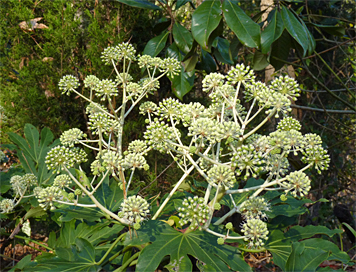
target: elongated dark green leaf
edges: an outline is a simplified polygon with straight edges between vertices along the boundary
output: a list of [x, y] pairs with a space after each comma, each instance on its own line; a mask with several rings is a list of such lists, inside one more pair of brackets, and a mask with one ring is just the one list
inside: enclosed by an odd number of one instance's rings
[[23, 269], [28, 266], [31, 262], [31, 258], [32, 256], [30, 254], [26, 256], [19, 261], [9, 272], [22, 271], [27, 271]]
[[218, 0], [206, 0], [195, 10], [192, 16], [192, 25], [191, 30], [194, 38], [201, 46], [204, 50], [209, 51], [208, 41], [211, 34], [218, 26], [222, 18], [221, 13], [221, 2]]
[[215, 72], [216, 70], [216, 63], [212, 56], [207, 52], [204, 50], [202, 50], [202, 58], [201, 62], [198, 62], [196, 66], [196, 68], [200, 70], [204, 70], [208, 73]]
[[39, 152], [38, 148], [39, 144], [39, 133], [37, 129], [34, 126], [30, 124], [26, 124], [24, 129], [24, 133], [27, 141], [30, 147], [32, 156], [33, 157], [35, 162], [38, 162]]
[[194, 71], [196, 65], [198, 61], [198, 56], [199, 55], [195, 54], [193, 55], [189, 58], [183, 62], [184, 70], [186, 72], [190, 72]]
[[191, 50], [193, 43], [193, 38], [191, 33], [183, 26], [176, 22], [173, 27], [173, 33], [174, 41], [177, 45], [180, 50], [186, 54]]
[[191, 2], [191, 0], [177, 0], [175, 8], [175, 10], [179, 9], [179, 8], [189, 2]]
[[167, 48], [166, 53], [166, 57], [171, 57], [177, 59], [177, 60], [182, 61], [184, 57], [182, 53], [179, 49], [175, 43], [172, 44], [172, 45]]
[[294, 242], [292, 245], [292, 250], [290, 255], [286, 263], [285, 271], [296, 272], [311, 271], [315, 271], [320, 264], [325, 260], [326, 260], [329, 254], [328, 251], [325, 251], [319, 248], [307, 248], [303, 242]]
[[61, 215], [59, 219], [61, 223], [62, 222], [68, 222], [74, 219], [79, 219], [79, 220], [83, 219], [88, 221], [89, 222], [99, 221], [101, 217], [105, 216], [106, 215], [97, 208], [95, 208], [71, 207], [66, 206], [60, 209], [57, 209], [53, 212], [58, 213], [62, 214]]
[[184, 71], [184, 67], [181, 68], [181, 73], [173, 78], [171, 78], [172, 84], [172, 88], [173, 92], [176, 96], [177, 97], [182, 100], [185, 94], [186, 94], [193, 88], [194, 84], [195, 75], [194, 70], [190, 72], [186, 72]]
[[267, 55], [264, 54], [258, 51], [256, 51], [254, 55], [253, 64], [253, 70], [259, 71], [265, 69], [269, 64], [269, 62], [267, 60]]
[[28, 143], [27, 143], [25, 139], [15, 133], [9, 132], [8, 134], [11, 141], [15, 143], [24, 153], [24, 154], [30, 158], [34, 161], [37, 159], [33, 156], [33, 155], [30, 148]]
[[34, 207], [36, 208], [31, 208], [25, 215], [24, 220], [26, 220], [33, 217], [40, 217], [45, 214], [47, 214], [47, 212], [40, 207]]
[[260, 26], [256, 23], [248, 16], [245, 13], [241, 8], [230, 0], [225, 0], [222, 7], [224, 16], [227, 24], [229, 27], [235, 34], [238, 37], [242, 44], [252, 48], [256, 48], [260, 46]]
[[136, 267], [137, 271], [153, 271], [157, 268], [161, 261], [165, 256], [169, 255], [171, 262], [178, 261], [183, 257], [187, 255], [193, 256], [216, 271], [225, 271], [229, 270], [228, 266], [235, 271], [251, 271], [249, 265], [244, 261], [236, 248], [225, 245], [218, 245], [216, 237], [204, 232], [196, 231], [186, 234], [175, 230], [165, 223], [158, 221], [149, 221], [143, 225], [142, 229], [137, 232], [137, 237], [132, 237], [132, 239], [127, 235], [125, 242], [126, 245], [136, 245], [151, 241], [153, 243], [145, 247], [140, 256]]
[[308, 50], [309, 44], [309, 39], [302, 24], [300, 22], [293, 14], [293, 13], [289, 11], [286, 7], [282, 6], [281, 14], [285, 27], [291, 36], [303, 49], [303, 56], [305, 56]]
[[278, 39], [282, 34], [284, 29], [284, 26], [282, 18], [279, 12], [275, 10], [271, 12], [273, 12], [272, 18], [267, 27], [262, 31], [261, 36], [261, 53], [266, 54], [270, 51], [272, 43]]
[[216, 56], [217, 60], [223, 63], [233, 65], [234, 63], [232, 59], [231, 53], [230, 50], [230, 45], [229, 41], [220, 37], [218, 37], [216, 38], [217, 42], [216, 48], [214, 51], [214, 55]]
[[115, 0], [117, 1], [126, 4], [130, 6], [141, 8], [157, 10], [158, 10], [162, 9], [151, 2], [147, 0]]
[[281, 69], [285, 63], [281, 60], [287, 60], [291, 47], [291, 38], [288, 32], [285, 29], [282, 34], [280, 38], [275, 41], [272, 45], [272, 50], [270, 56], [270, 62], [274, 67], [277, 70]]
[[145, 47], [144, 52], [143, 50], [143, 55], [149, 55], [153, 57], [157, 56], [164, 48], [169, 34], [169, 32], [165, 31], [158, 36], [150, 40]]

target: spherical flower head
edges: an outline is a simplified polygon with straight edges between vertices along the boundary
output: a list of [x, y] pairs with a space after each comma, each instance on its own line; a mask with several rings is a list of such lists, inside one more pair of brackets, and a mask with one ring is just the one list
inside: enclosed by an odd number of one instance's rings
[[80, 140], [86, 137], [87, 137], [87, 135], [77, 128], [73, 128], [73, 129], [68, 130], [63, 133], [62, 134], [60, 137], [61, 144], [68, 147], [74, 147], [74, 144], [76, 144], [80, 143]]
[[[104, 150], [102, 155], [101, 158], [103, 162], [102, 165], [108, 170], [112, 170], [121, 169], [122, 163], [122, 158], [115, 152], [111, 150]], [[97, 158], [98, 160], [100, 155], [98, 155]]]
[[298, 120], [295, 119], [291, 117], [285, 117], [278, 123], [277, 128], [278, 130], [287, 131], [293, 130], [300, 131], [301, 127], [301, 125]]
[[180, 63], [177, 59], [173, 58], [170, 57], [163, 60], [160, 66], [160, 71], [163, 72], [167, 72], [167, 75], [172, 78], [180, 73], [182, 67]]
[[149, 124], [145, 133], [144, 134], [144, 138], [145, 138], [148, 145], [161, 152], [165, 152], [168, 150], [169, 146], [168, 140], [169, 141], [175, 142], [176, 136], [175, 132], [180, 138], [180, 134], [179, 130], [174, 131], [174, 129], [163, 122], [159, 122], [157, 119], [156, 121]]
[[143, 103], [142, 103], [139, 108], [140, 112], [140, 114], [144, 115], [148, 113], [152, 113], [156, 111], [158, 107], [157, 106], [154, 102], [150, 101], [148, 101]]
[[298, 99], [296, 97], [300, 96], [299, 91], [300, 93], [299, 86], [296, 81], [288, 76], [281, 76], [279, 77], [274, 79], [271, 83], [270, 88], [284, 95], [285, 95], [289, 98], [293, 99], [294, 101]]
[[205, 138], [206, 139], [213, 143], [221, 141], [222, 137], [224, 136], [217, 133], [216, 127], [220, 125], [220, 124], [217, 120], [213, 120], [209, 118], [200, 118], [193, 122], [192, 122], [191, 126], [187, 129], [189, 130], [188, 136], [193, 136], [198, 138], [201, 139]]
[[287, 96], [283, 94], [276, 92], [271, 92], [267, 102], [266, 103], [266, 107], [270, 107], [272, 109], [267, 110], [266, 113], [267, 114], [268, 114], [274, 110], [276, 110], [276, 114], [275, 117], [278, 118], [279, 118], [279, 114], [281, 113], [285, 115], [289, 113], [291, 111], [290, 104], [291, 106], [291, 102]]
[[49, 208], [51, 209], [54, 205], [53, 203], [54, 201], [62, 199], [63, 196], [61, 190], [56, 186], [53, 186], [45, 188], [39, 192], [37, 199], [38, 197], [39, 206], [41, 207], [45, 210]]
[[269, 173], [269, 175], [275, 176], [279, 175], [282, 176], [286, 174], [290, 165], [287, 158], [284, 156], [279, 155], [281, 154], [269, 154], [269, 155], [266, 160], [265, 170]]
[[23, 175], [22, 178], [22, 182], [26, 184], [29, 187], [37, 184], [37, 178], [34, 174], [30, 173]]
[[288, 182], [283, 182], [282, 185], [286, 188], [285, 193], [291, 192], [291, 194], [295, 197], [299, 196], [302, 197], [306, 195], [309, 191], [311, 187], [310, 184], [311, 182], [308, 176], [303, 172], [297, 171], [295, 171], [291, 173], [286, 177]]
[[235, 173], [239, 176], [241, 175], [243, 171], [247, 171], [244, 177], [244, 179], [248, 179], [252, 174], [252, 177], [256, 178], [260, 172], [265, 169], [262, 166], [265, 162], [262, 156], [262, 153], [256, 151], [253, 145], [249, 144], [250, 145], [243, 145], [237, 148], [232, 158], [232, 166], [236, 167]]
[[81, 195], [82, 195], [82, 190], [78, 188], [76, 190], [75, 188], [74, 194], [78, 196]]
[[104, 80], [100, 80], [102, 81], [98, 82], [95, 88], [97, 97], [102, 96], [101, 99], [103, 102], [106, 98], [110, 98], [112, 96], [116, 96], [118, 95], [118, 91], [116, 87], [116, 84], [111, 80], [106, 79]]
[[190, 197], [187, 198], [183, 200], [182, 205], [182, 206], [177, 209], [179, 213], [178, 216], [181, 217], [180, 221], [178, 222], [182, 225], [185, 225], [189, 223], [190, 223], [190, 228], [193, 229], [199, 228], [201, 231], [201, 226], [206, 222], [209, 217], [209, 210], [210, 212], [208, 205], [204, 204], [204, 198], [198, 197], [199, 196], [194, 196], [194, 198]]
[[133, 77], [128, 73], [119, 73], [116, 78], [115, 81], [117, 85], [120, 85], [125, 83], [125, 85], [129, 83], [129, 82], [133, 80]]
[[17, 175], [13, 176], [12, 176], [10, 180], [10, 183], [14, 192], [16, 196], [20, 195], [24, 195], [25, 192], [27, 188], [28, 184], [25, 182], [24, 181], [21, 176]]
[[111, 65], [113, 60], [115, 62], [119, 60], [120, 60], [120, 56], [118, 51], [116, 47], [109, 47], [103, 50], [102, 54], [101, 58], [106, 65]]
[[117, 60], [120, 60], [124, 58], [128, 60], [132, 61], [136, 60], [136, 51], [135, 49], [131, 44], [127, 42], [122, 42], [124, 43], [119, 44], [115, 47], [119, 55], [119, 59]]
[[205, 76], [205, 77], [202, 82], [203, 91], [206, 92], [214, 91], [219, 87], [223, 85], [224, 83], [225, 76], [219, 73], [210, 73], [209, 75]]
[[261, 95], [263, 95], [269, 92], [268, 87], [263, 83], [259, 81], [257, 82], [251, 82], [251, 83], [246, 85], [244, 93], [245, 95], [245, 100], [248, 101], [255, 99], [257, 99], [257, 101], [261, 101], [260, 100]]
[[101, 113], [92, 114], [89, 116], [88, 127], [92, 130], [92, 134], [94, 135], [98, 135], [101, 133], [110, 133], [112, 129], [112, 127], [116, 125], [115, 120], [111, 119], [107, 114], [103, 113], [99, 112]]
[[330, 162], [330, 158], [326, 151], [321, 145], [311, 146], [307, 145], [304, 150], [302, 150], [303, 157], [301, 159], [303, 163], [309, 164], [311, 163], [318, 172], [320, 175], [322, 170], [327, 170]]
[[64, 167], [68, 169], [74, 167], [75, 164], [79, 164], [87, 161], [87, 155], [84, 150], [77, 148], [70, 148], [63, 146], [57, 146], [53, 148], [47, 153], [46, 159], [45, 161], [48, 169], [50, 170], [54, 170], [54, 173], [60, 173], [60, 171], [65, 168]]
[[225, 241], [222, 237], [219, 237], [217, 240], [218, 245], [223, 245]]
[[147, 154], [147, 145], [144, 141], [140, 140], [135, 140], [131, 142], [130, 143], [128, 147], [128, 150], [127, 150], [129, 153], [136, 154], [144, 155]]
[[251, 198], [242, 203], [240, 207], [240, 211], [243, 216], [248, 220], [249, 219], [262, 219], [260, 220], [267, 218], [267, 216], [265, 212], [270, 210], [270, 206], [268, 202], [262, 197], [251, 197]]
[[54, 179], [53, 186], [56, 186], [62, 189], [65, 187], [67, 187], [71, 185], [72, 183], [72, 181], [70, 177], [66, 174], [62, 174], [60, 175], [59, 175]]
[[80, 84], [79, 85], [79, 80], [75, 77], [71, 75], [65, 75], [60, 81], [58, 85], [60, 90], [62, 90], [62, 94], [65, 94], [70, 95], [70, 93], [72, 90], [78, 88]]
[[264, 240], [267, 240], [267, 236], [269, 232], [267, 228], [267, 224], [259, 219], [248, 219], [247, 222], [242, 225], [242, 229], [241, 232], [244, 233], [245, 238], [243, 239], [248, 242], [249, 242], [248, 247], [251, 248], [259, 248], [264, 245]]
[[13, 211], [15, 203], [14, 202], [12, 199], [3, 199], [0, 203], [1, 214], [2, 213], [9, 213]]
[[38, 186], [33, 189], [33, 194], [34, 194], [37, 199], [40, 193], [43, 189], [42, 187]]
[[201, 104], [198, 102], [192, 102], [188, 104], [182, 104], [180, 109], [181, 111], [182, 118], [183, 124], [184, 126], [188, 126], [199, 117], [204, 117], [204, 115], [205, 107]]
[[138, 154], [127, 154], [129, 155], [125, 156], [122, 166], [123, 168], [128, 169], [136, 168], [140, 169], [144, 168], [147, 164], [146, 160], [142, 155]]
[[104, 172], [106, 169], [102, 164], [100, 161], [101, 160], [94, 160], [91, 165], [91, 172], [92, 172], [94, 176], [96, 176]]
[[220, 125], [216, 127], [216, 131], [219, 136], [219, 138], [226, 139], [231, 138], [230, 141], [233, 139], [238, 139], [241, 134], [241, 130], [239, 125], [232, 121], [226, 121], [222, 123], [220, 123]]
[[322, 140], [320, 136], [316, 134], [310, 133], [309, 134], [305, 134], [304, 137], [304, 141], [305, 139], [306, 146], [312, 147], [319, 146], [322, 144]]
[[305, 141], [303, 136], [302, 133], [296, 130], [292, 129], [286, 133], [287, 135], [287, 136], [284, 141], [284, 149], [293, 151], [295, 156], [297, 156], [298, 153], [297, 152], [302, 148], [305, 146]]
[[[211, 92], [209, 96], [211, 99], [212, 103], [221, 104], [225, 103], [226, 104], [234, 104], [235, 94], [236, 94], [236, 90], [233, 86], [228, 84], [224, 84], [224, 85], [218, 87], [213, 91]], [[240, 102], [239, 100], [235, 103], [239, 103]]]
[[230, 222], [225, 225], [226, 229], [231, 230], [233, 228], [233, 224]]
[[94, 115], [98, 113], [102, 113], [107, 111], [103, 106], [97, 103], [93, 102], [92, 102], [87, 106], [86, 110], [86, 114], [90, 115]]
[[149, 55], [143, 55], [138, 57], [138, 64], [140, 68], [144, 68], [145, 67], [149, 68], [151, 67], [151, 63], [153, 58]]
[[160, 88], [160, 84], [158, 80], [154, 80], [149, 78], [142, 78], [139, 82], [143, 90], [147, 90], [147, 92], [152, 93]]
[[97, 77], [93, 75], [90, 75], [86, 77], [84, 81], [84, 86], [87, 88], [89, 88], [93, 90], [100, 81]]
[[156, 113], [158, 115], [161, 117], [161, 120], [166, 119], [170, 119], [171, 117], [176, 120], [179, 120], [181, 117], [181, 110], [182, 104], [176, 99], [171, 98], [167, 98], [160, 102], [157, 110]]
[[124, 200], [122, 204], [121, 205], [121, 210], [118, 215], [122, 218], [127, 220], [131, 226], [137, 223], [140, 223], [148, 218], [149, 214], [149, 205], [147, 201], [140, 196], [138, 195], [136, 196], [131, 196]]
[[218, 165], [210, 169], [207, 174], [209, 179], [208, 180], [209, 183], [216, 186], [220, 184], [226, 189], [226, 190], [232, 187], [233, 187], [236, 182], [236, 180], [233, 172], [230, 167], [222, 165]]
[[126, 90], [128, 94], [128, 96], [130, 96], [134, 98], [138, 98], [143, 92], [142, 86], [139, 85], [139, 84], [131, 82], [129, 82], [126, 87]]
[[238, 64], [229, 71], [227, 76], [226, 77], [229, 83], [233, 85], [239, 82], [243, 83], [252, 82], [253, 82], [255, 78], [253, 70], [248, 66], [244, 67], [246, 66], [243, 64]]

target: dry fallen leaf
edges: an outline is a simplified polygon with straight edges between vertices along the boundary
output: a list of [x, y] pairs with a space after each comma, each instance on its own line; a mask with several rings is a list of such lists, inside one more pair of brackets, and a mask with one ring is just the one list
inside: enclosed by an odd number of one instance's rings
[[44, 62], [52, 61], [55, 59], [51, 57], [45, 57], [41, 60]]
[[24, 21], [20, 23], [19, 24], [20, 28], [26, 31], [35, 31], [33, 30], [37, 28], [41, 29], [44, 29], [49, 28], [44, 24], [38, 24], [37, 22], [41, 20], [44, 17], [38, 17], [40, 18], [36, 18], [32, 19], [29, 21], [28, 22]]

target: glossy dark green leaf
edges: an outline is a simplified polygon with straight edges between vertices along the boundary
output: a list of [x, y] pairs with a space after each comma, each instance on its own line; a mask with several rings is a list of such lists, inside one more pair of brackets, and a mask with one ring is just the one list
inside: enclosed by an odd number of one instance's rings
[[177, 0], [175, 8], [175, 10], [179, 9], [179, 8], [189, 2], [191, 2], [191, 0]]
[[117, 1], [126, 4], [130, 6], [141, 8], [156, 10], [160, 10], [161, 8], [155, 5], [151, 2], [147, 0], [115, 0]]
[[180, 50], [186, 54], [191, 50], [193, 43], [193, 38], [191, 33], [183, 26], [176, 22], [173, 27], [173, 33], [174, 41], [177, 45]]
[[169, 20], [166, 18], [162, 18], [158, 21], [159, 22], [155, 24], [153, 28], [153, 33], [155, 33], [157, 35], [161, 33], [169, 27], [171, 23], [171, 20]]
[[185, 72], [183, 66], [181, 69], [181, 73], [173, 78], [171, 78], [172, 84], [172, 88], [173, 92], [176, 96], [177, 97], [182, 100], [184, 96], [185, 95], [193, 88], [194, 84], [195, 75], [194, 71], [189, 72]]
[[164, 48], [169, 34], [169, 32], [165, 31], [158, 36], [150, 40], [145, 47], [143, 53], [143, 55], [149, 55], [153, 57], [157, 56]]
[[238, 59], [238, 55], [240, 50], [243, 46], [243, 45], [240, 41], [235, 35], [231, 41], [230, 48], [231, 55], [234, 62], [236, 63]]
[[200, 70], [204, 70], [208, 73], [215, 72], [216, 70], [216, 63], [212, 56], [207, 52], [204, 50], [202, 50], [202, 53], [201, 58], [202, 56], [201, 62], [198, 62], [196, 66], [196, 68]]
[[223, 63], [233, 65], [234, 63], [232, 59], [231, 53], [230, 50], [230, 45], [229, 41], [220, 37], [217, 37], [216, 40], [217, 40], [217, 44], [216, 47], [214, 51], [214, 55], [215, 55], [217, 60]]
[[345, 27], [341, 26], [324, 25], [316, 24], [311, 24], [314, 26], [321, 29], [323, 31], [324, 31], [329, 34], [342, 37], [343, 36], [345, 35]]
[[221, 2], [218, 0], [206, 0], [195, 10], [192, 16], [192, 24], [191, 28], [192, 34], [194, 38], [201, 46], [205, 50], [209, 51], [208, 44], [209, 38], [212, 33], [218, 26], [222, 18], [221, 13]]
[[193, 256], [213, 269], [213, 271], [227, 271], [229, 268], [235, 271], [251, 271], [249, 265], [245, 262], [236, 248], [226, 245], [218, 245], [216, 237], [205, 232], [195, 231], [186, 234], [173, 229], [169, 225], [159, 221], [149, 221], [143, 225], [142, 229], [137, 232], [137, 237], [132, 237], [132, 240], [127, 234], [125, 241], [125, 245], [135, 245], [147, 242], [153, 243], [145, 247], [140, 256], [136, 267], [137, 271], [155, 271], [161, 261], [165, 256], [169, 255], [171, 263], [178, 263], [181, 258], [187, 255]]
[[36, 208], [31, 208], [25, 215], [24, 220], [26, 220], [33, 217], [42, 217], [40, 216], [44, 215], [48, 213], [40, 207], [34, 207]]
[[284, 65], [283, 59], [285, 62], [288, 58], [292, 43], [291, 42], [291, 38], [288, 32], [285, 29], [282, 34], [280, 38], [275, 41], [272, 45], [272, 50], [270, 56], [270, 62], [276, 70], [277, 70], [281, 69]]
[[224, 16], [227, 24], [229, 27], [235, 34], [243, 44], [247, 46], [252, 48], [256, 48], [260, 46], [260, 26], [256, 23], [248, 16], [245, 13], [240, 7], [230, 0], [225, 0], [222, 7]]
[[172, 45], [167, 48], [166, 53], [166, 57], [169, 57], [174, 58], [180, 61], [182, 61], [184, 57], [182, 52], [179, 49], [175, 43], [172, 44]]
[[303, 56], [305, 56], [308, 50], [309, 44], [309, 39], [307, 35], [303, 25], [300, 22], [293, 14], [293, 13], [289, 11], [286, 7], [282, 6], [281, 14], [285, 27], [291, 36], [303, 49]]
[[328, 258], [329, 252], [321, 249], [317, 247], [311, 248], [306, 247], [305, 242], [294, 242], [292, 245], [292, 250], [290, 255], [286, 263], [285, 271], [297, 272], [310, 271], [315, 271], [322, 262]]
[[258, 51], [257, 50], [254, 54], [253, 64], [252, 68], [254, 69], [252, 70], [259, 71], [265, 69], [269, 64], [268, 60], [267, 59], [267, 55], [262, 53]]
[[262, 31], [261, 38], [261, 53], [266, 54], [270, 51], [272, 43], [278, 39], [282, 34], [284, 29], [284, 26], [282, 18], [279, 12], [275, 10], [274, 9], [272, 17], [271, 15], [271, 20], [266, 28]]
[[198, 61], [198, 56], [199, 55], [195, 54], [193, 55], [189, 58], [183, 62], [184, 70], [186, 72], [190, 72], [194, 71], [196, 65]]

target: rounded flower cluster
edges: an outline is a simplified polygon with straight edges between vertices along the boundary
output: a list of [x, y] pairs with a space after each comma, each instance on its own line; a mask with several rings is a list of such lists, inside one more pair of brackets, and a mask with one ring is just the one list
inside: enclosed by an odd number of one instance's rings
[[233, 166], [237, 167], [236, 171], [235, 171], [238, 176], [241, 175], [244, 170], [246, 170], [246, 175], [245, 173], [244, 179], [245, 179], [249, 178], [252, 174], [252, 177], [256, 178], [257, 176], [263, 169], [262, 165], [264, 164], [264, 160], [262, 157], [262, 153], [260, 152], [256, 152], [256, 151], [253, 145], [249, 144], [250, 145], [244, 145], [237, 148], [235, 153], [232, 158], [232, 166]]
[[160, 88], [160, 84], [158, 80], [153, 80], [149, 78], [142, 78], [139, 82], [143, 90], [148, 90], [146, 91], [152, 93]]
[[234, 122], [230, 121], [226, 121], [226, 122], [221, 123], [221, 125], [217, 127], [216, 128], [218, 134], [222, 136], [223, 139], [229, 139], [227, 138], [237, 139], [241, 134], [241, 130], [239, 125]]
[[276, 110], [276, 114], [275, 117], [278, 118], [280, 113], [284, 114], [284, 115], [289, 113], [291, 111], [290, 104], [291, 106], [291, 102], [287, 96], [283, 94], [276, 92], [271, 92], [268, 97], [268, 101], [266, 101], [266, 106], [272, 108], [268, 110], [267, 109], [266, 114], [268, 114], [274, 110]]
[[145, 142], [141, 140], [135, 140], [131, 142], [130, 143], [128, 147], [128, 153], [138, 154], [145, 155], [147, 152], [147, 146]]
[[[147, 128], [146, 132], [144, 133], [144, 137], [146, 140], [149, 146], [151, 146], [155, 149], [161, 152], [165, 152], [168, 148], [169, 144], [168, 145], [167, 141], [175, 141], [175, 136], [174, 129], [163, 122], [154, 121]], [[179, 137], [180, 137], [180, 133], [181, 132], [177, 131]]]
[[175, 119], [179, 119], [181, 114], [181, 107], [182, 105], [177, 99], [169, 98], [168, 99], [164, 99], [163, 101], [159, 103], [158, 110], [157, 108], [156, 114], [160, 116], [161, 118], [161, 120], [172, 117]]
[[260, 101], [261, 94], [269, 92], [268, 87], [263, 83], [259, 81], [257, 82], [251, 82], [251, 84], [247, 84], [245, 88], [244, 95], [245, 93], [245, 100], [248, 101], [252, 100], [253, 99], [258, 99], [256, 100]]
[[306, 145], [311, 147], [320, 146], [322, 144], [322, 140], [320, 136], [316, 134], [310, 133], [304, 135], [304, 138]]
[[163, 72], [167, 72], [167, 75], [171, 77], [172, 78], [174, 78], [175, 75], [178, 75], [181, 70], [181, 66], [182, 67], [180, 63], [177, 59], [173, 58], [165, 58], [160, 66], [160, 71]]
[[194, 198], [190, 197], [189, 196], [186, 200], [185, 198], [182, 203], [182, 207], [179, 207], [178, 210], [179, 214], [178, 214], [181, 218], [179, 222], [182, 226], [183, 225], [190, 223], [190, 228], [193, 229], [197, 228], [198, 226], [201, 231], [201, 225], [202, 225], [206, 222], [209, 217], [209, 209], [208, 205], [204, 204], [204, 198], [199, 198], [198, 196], [194, 196]]
[[74, 167], [75, 164], [79, 164], [87, 161], [87, 155], [84, 150], [77, 148], [70, 148], [63, 146], [57, 146], [53, 148], [48, 152], [48, 153], [45, 161], [48, 169], [51, 170], [55, 170], [54, 172], [60, 173], [63, 167], [70, 168]]
[[188, 104], [182, 104], [181, 107], [181, 111], [183, 124], [184, 126], [188, 126], [198, 118], [200, 117], [204, 117], [205, 115], [205, 107], [201, 104], [198, 102], [192, 102]]
[[118, 86], [119, 85], [124, 84], [124, 83], [127, 84], [134, 79], [133, 78], [129, 73], [119, 73], [119, 75], [117, 75], [115, 82], [116, 82]]
[[146, 115], [144, 114], [148, 113], [152, 113], [156, 111], [157, 110], [157, 106], [154, 102], [150, 101], [149, 101], [142, 103], [139, 108], [140, 112], [140, 114]]
[[209, 179], [208, 182], [212, 184], [217, 185], [221, 184], [223, 186], [227, 189], [233, 187], [236, 182], [236, 180], [233, 172], [230, 167], [221, 165], [219, 165], [210, 169], [207, 174]]
[[60, 174], [62, 175], [58, 175], [54, 180], [53, 185], [58, 187], [61, 188], [67, 187], [71, 185], [72, 181], [70, 177], [66, 174]]
[[281, 154], [270, 154], [266, 160], [265, 170], [269, 172], [269, 175], [275, 176], [280, 175], [285, 175], [287, 172], [289, 167], [289, 163], [287, 158], [284, 156], [279, 155]]
[[52, 186], [50, 187], [44, 188], [44, 189], [40, 191], [37, 198], [38, 198], [39, 206], [43, 208], [45, 210], [49, 208], [52, 210], [55, 209], [53, 202], [57, 200], [59, 200], [63, 197], [62, 194], [61, 190], [56, 186]]
[[188, 136], [193, 136], [201, 139], [205, 138], [213, 143], [216, 142], [220, 142], [224, 135], [220, 135], [216, 129], [220, 124], [218, 121], [210, 119], [211, 118], [200, 118], [193, 122], [189, 128], [188, 127], [189, 131]]
[[301, 125], [298, 120], [295, 119], [291, 117], [285, 117], [278, 123], [277, 128], [278, 130], [287, 131], [293, 130], [300, 131], [301, 127]]
[[118, 216], [126, 220], [132, 225], [139, 223], [140, 223], [144, 220], [149, 216], [149, 205], [147, 201], [140, 196], [138, 195], [136, 196], [131, 196], [124, 200], [124, 201], [121, 205], [121, 210], [118, 214]]
[[241, 204], [240, 209], [240, 211], [244, 217], [248, 220], [251, 219], [261, 219], [267, 218], [266, 213], [263, 211], [269, 211], [269, 203], [262, 197], [252, 197]]
[[152, 67], [156, 68], [160, 67], [162, 63], [162, 59], [161, 59], [157, 57], [152, 57], [148, 55], [143, 55], [138, 58], [138, 64], [140, 68], [142, 68], [146, 67], [147, 69]]
[[116, 152], [109, 150], [104, 150], [102, 155], [101, 158], [103, 162], [102, 166], [103, 165], [107, 170], [109, 170], [121, 169], [122, 162], [122, 159]]
[[60, 90], [62, 90], [62, 94], [65, 94], [70, 95], [70, 91], [77, 88], [80, 84], [79, 85], [79, 80], [75, 77], [71, 75], [65, 75], [60, 81], [58, 85]]
[[116, 124], [115, 120], [112, 120], [107, 114], [103, 113], [99, 112], [101, 113], [92, 114], [89, 116], [88, 127], [92, 130], [92, 134], [94, 135], [99, 134], [99, 130], [102, 133], [106, 133], [111, 132], [112, 128], [116, 126]]
[[[227, 84], [225, 84], [215, 89], [215, 91], [210, 93], [209, 97], [211, 98], [212, 103], [218, 104], [221, 105], [224, 103], [226, 104], [233, 105], [236, 92], [235, 88], [231, 85]], [[236, 102], [239, 103], [239, 100]]]
[[303, 163], [308, 163], [306, 164], [312, 163], [320, 175], [322, 170], [327, 170], [330, 162], [330, 158], [326, 151], [322, 146], [318, 145], [314, 146], [306, 146], [304, 150], [302, 152], [303, 156], [301, 160], [302, 160]]
[[12, 176], [10, 180], [10, 183], [14, 192], [16, 196], [23, 195], [24, 195], [25, 192], [27, 188], [28, 183], [27, 185], [26, 181], [25, 183], [21, 176], [17, 175], [13, 176]]
[[101, 101], [103, 101], [111, 96], [117, 96], [118, 94], [118, 90], [115, 83], [111, 80], [107, 79], [105, 79], [98, 82], [95, 88], [97, 97], [98, 96], [102, 96], [101, 99]]
[[202, 82], [203, 91], [205, 92], [214, 91], [219, 87], [223, 85], [225, 77], [225, 76], [219, 73], [210, 73], [209, 75], [205, 76], [205, 77]]
[[293, 99], [294, 101], [298, 99], [296, 97], [300, 96], [299, 92], [301, 91], [298, 89], [299, 86], [296, 81], [288, 76], [281, 76], [279, 77], [274, 79], [271, 83], [270, 88], [282, 94], [287, 96], [289, 98]]
[[244, 233], [245, 238], [243, 239], [248, 242], [249, 242], [248, 247], [253, 248], [258, 248], [264, 245], [264, 244], [263, 240], [267, 240], [267, 236], [269, 232], [267, 228], [267, 224], [259, 219], [248, 219], [246, 223], [243, 224], [241, 232]]
[[62, 144], [63, 145], [69, 147], [74, 147], [74, 144], [78, 144], [80, 140], [86, 137], [87, 137], [87, 135], [77, 128], [73, 128], [73, 129], [68, 130], [61, 134], [63, 135], [60, 136], [60, 140]]
[[286, 177], [288, 182], [283, 182], [282, 185], [286, 188], [285, 192], [291, 192], [291, 194], [295, 197], [299, 196], [298, 195], [302, 197], [306, 195], [309, 191], [311, 187], [310, 184], [311, 182], [308, 176], [303, 172], [296, 171], [291, 173]]
[[125, 158], [122, 165], [125, 169], [137, 168], [140, 169], [145, 168], [143, 169], [148, 170], [149, 167], [147, 163], [146, 164], [146, 160], [142, 155], [138, 154], [128, 154]]
[[91, 165], [91, 170], [93, 174], [94, 175], [96, 175], [94, 176], [101, 174], [99, 173], [103, 173], [106, 169], [101, 163], [100, 160], [94, 160]]
[[120, 61], [124, 58], [131, 60], [135, 60], [136, 58], [135, 53], [136, 55], [136, 51], [132, 45], [128, 43], [122, 43], [114, 47], [109, 47], [104, 50], [101, 57], [105, 64], [110, 64], [113, 62]]
[[15, 203], [14, 202], [12, 199], [3, 199], [0, 203], [1, 214], [2, 213], [9, 213], [13, 211]]
[[136, 98], [140, 96], [143, 92], [142, 86], [136, 83], [129, 82], [126, 87], [126, 91], [127, 91], [129, 97]]
[[96, 86], [100, 81], [97, 77], [93, 75], [90, 75], [86, 77], [84, 81], [84, 85], [86, 88], [95, 89]]
[[255, 78], [253, 70], [248, 66], [246, 66], [246, 68], [244, 64], [239, 64], [229, 70], [227, 77], [226, 77], [230, 84], [234, 85], [235, 84], [239, 82], [245, 83], [254, 81]]
[[36, 185], [37, 183], [37, 178], [34, 174], [30, 173], [23, 175], [22, 178], [22, 182], [28, 186], [29, 187], [33, 185]]
[[286, 133], [287, 138], [286, 136], [284, 143], [284, 149], [287, 150], [291, 150], [293, 151], [295, 156], [297, 155], [297, 151], [304, 147], [305, 143], [304, 137], [303, 137], [302, 133], [293, 129], [287, 132]]

